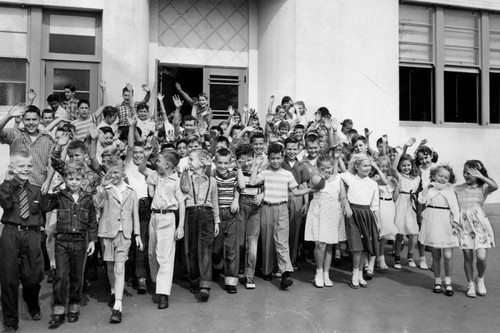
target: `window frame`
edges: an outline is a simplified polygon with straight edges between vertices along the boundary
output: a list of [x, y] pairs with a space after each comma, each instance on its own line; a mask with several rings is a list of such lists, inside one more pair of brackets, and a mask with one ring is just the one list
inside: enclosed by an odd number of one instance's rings
[[[42, 52], [42, 59], [50, 60], [71, 61], [94, 62], [102, 62], [102, 12], [78, 11], [50, 10], [44, 10], [43, 14], [42, 35], [42, 43], [43, 47]], [[95, 55], [70, 54], [68, 53], [57, 53], [49, 52], [50, 24], [50, 15], [55, 15], [78, 16], [95, 18], [96, 25], [95, 48]]]

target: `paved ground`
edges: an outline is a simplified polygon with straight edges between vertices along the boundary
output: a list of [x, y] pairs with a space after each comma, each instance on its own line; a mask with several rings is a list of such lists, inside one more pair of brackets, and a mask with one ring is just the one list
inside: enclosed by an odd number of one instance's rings
[[[337, 269], [333, 269], [330, 273], [335, 283], [333, 288], [316, 289], [311, 283], [314, 273], [313, 265], [303, 264], [294, 276], [295, 282], [289, 291], [279, 291], [278, 281], [266, 282], [256, 277], [257, 289], [247, 290], [240, 286], [236, 295], [228, 295], [220, 285], [214, 285], [209, 303], [198, 303], [194, 296], [189, 293], [186, 282], [175, 279], [170, 302], [170, 309], [158, 310], [152, 300], [152, 295], [138, 295], [134, 289], [127, 287], [124, 303], [123, 322], [118, 325], [108, 324], [110, 311], [106, 304], [107, 298], [102, 281], [93, 285], [86, 293], [80, 321], [72, 324], [66, 323], [59, 328], [57, 332], [95, 332], [99, 331], [116, 332], [473, 332], [500, 332], [499, 306], [500, 302], [500, 285], [496, 282], [500, 276], [500, 249], [490, 250], [486, 282], [488, 290], [488, 296], [471, 299], [465, 296], [466, 283], [461, 252], [455, 249], [453, 282], [456, 293], [453, 297], [432, 293], [433, 281], [432, 272], [404, 267], [399, 272], [391, 268], [388, 273], [378, 273], [366, 289], [352, 290], [347, 286], [350, 276], [350, 264], [345, 262]], [[27, 313], [24, 304], [21, 304], [21, 319], [19, 332], [48, 332], [47, 325], [50, 315], [51, 286], [44, 281], [41, 294], [43, 319], [39, 322], [33, 322]], [[487, 206], [487, 211], [497, 232], [497, 243], [500, 244], [500, 205]], [[392, 258], [388, 256], [388, 264], [392, 263]]]

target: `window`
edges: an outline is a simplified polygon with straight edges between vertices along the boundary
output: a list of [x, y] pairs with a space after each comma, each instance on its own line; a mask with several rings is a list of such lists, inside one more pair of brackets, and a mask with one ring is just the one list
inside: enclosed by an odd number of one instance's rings
[[26, 60], [22, 59], [0, 58], [0, 106], [12, 106], [25, 101], [26, 89]]
[[437, 124], [477, 124], [481, 125], [500, 124], [500, 14], [467, 10], [459, 10], [447, 7], [401, 4], [399, 21], [400, 94], [400, 121], [408, 121], [431, 122]]

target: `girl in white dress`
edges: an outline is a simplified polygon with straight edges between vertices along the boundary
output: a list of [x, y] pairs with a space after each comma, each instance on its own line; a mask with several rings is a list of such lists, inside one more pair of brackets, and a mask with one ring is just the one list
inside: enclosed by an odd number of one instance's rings
[[329, 154], [323, 154], [318, 157], [317, 163], [319, 171], [319, 175], [313, 175], [312, 184], [324, 183], [324, 187], [314, 194], [314, 196], [310, 204], [305, 227], [305, 241], [315, 241], [314, 255], [316, 266], [316, 273], [314, 281], [315, 286], [319, 288], [326, 287], [332, 287], [333, 284], [329, 277], [329, 270], [332, 259], [332, 245], [346, 240], [346, 236], [343, 209], [341, 205], [341, 199], [346, 200], [344, 188], [341, 186], [341, 179], [338, 173], [338, 160], [340, 156], [340, 150], [335, 150], [333, 159]]

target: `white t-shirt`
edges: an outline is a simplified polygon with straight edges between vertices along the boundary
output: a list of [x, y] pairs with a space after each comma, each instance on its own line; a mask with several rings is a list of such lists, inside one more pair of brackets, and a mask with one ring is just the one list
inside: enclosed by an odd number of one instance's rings
[[143, 174], [139, 172], [138, 167], [131, 160], [125, 168], [125, 173], [127, 176], [129, 185], [137, 192], [137, 196], [140, 200], [140, 198], [148, 197], [148, 188], [146, 178]]

